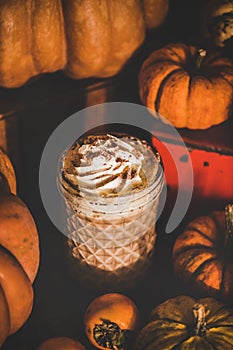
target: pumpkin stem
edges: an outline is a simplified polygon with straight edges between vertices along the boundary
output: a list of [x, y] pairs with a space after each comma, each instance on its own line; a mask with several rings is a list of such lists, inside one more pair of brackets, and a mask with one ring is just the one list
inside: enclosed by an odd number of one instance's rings
[[196, 60], [195, 63], [195, 72], [198, 72], [199, 71], [203, 60], [206, 55], [207, 52], [205, 51], [207, 50], [201, 49], [198, 50], [198, 55]]
[[225, 215], [226, 225], [227, 239], [227, 243], [231, 241], [233, 241], [233, 204], [228, 204], [225, 208]]
[[205, 336], [206, 332], [206, 322], [205, 318], [206, 312], [205, 314], [205, 309], [204, 305], [200, 304], [201, 303], [196, 303], [193, 307], [193, 311], [196, 323], [194, 334], [197, 336]]

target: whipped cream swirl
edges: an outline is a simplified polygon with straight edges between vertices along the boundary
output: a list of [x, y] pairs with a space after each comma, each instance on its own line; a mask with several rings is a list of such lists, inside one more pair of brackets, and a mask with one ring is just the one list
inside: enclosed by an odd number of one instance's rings
[[72, 188], [72, 193], [76, 190], [87, 195], [96, 195], [104, 197], [108, 197], [121, 196], [131, 192], [145, 188], [152, 181], [158, 170], [158, 166], [160, 158], [158, 154], [156, 155], [146, 142], [132, 137], [123, 137], [119, 138], [112, 135], [102, 135], [100, 136], [89, 136], [85, 141], [83, 145], [77, 145], [69, 151], [63, 164], [63, 180], [67, 181]]

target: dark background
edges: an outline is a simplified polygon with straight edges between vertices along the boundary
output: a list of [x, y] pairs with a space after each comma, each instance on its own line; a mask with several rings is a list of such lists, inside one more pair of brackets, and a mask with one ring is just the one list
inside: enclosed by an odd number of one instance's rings
[[[13, 144], [18, 146], [9, 150], [16, 169], [18, 184], [18, 194], [30, 208], [38, 228], [40, 238], [41, 258], [39, 273], [34, 284], [35, 299], [32, 313], [26, 324], [15, 334], [7, 339], [2, 350], [33, 350], [45, 339], [57, 336], [66, 336], [76, 338], [82, 341], [88, 349], [92, 349], [84, 334], [83, 325], [83, 316], [89, 302], [104, 291], [98, 288], [98, 281], [87, 287], [80, 276], [72, 273], [67, 255], [65, 238], [54, 226], [50, 221], [41, 202], [38, 183], [38, 173], [40, 158], [45, 144], [51, 133], [63, 120], [87, 105], [88, 101], [92, 104], [110, 101], [116, 101], [140, 103], [138, 92], [138, 72], [143, 61], [151, 51], [169, 42], [183, 42], [204, 45], [201, 13], [203, 4], [201, 0], [195, 1], [171, 0], [168, 16], [163, 26], [157, 30], [147, 33], [146, 41], [118, 76], [106, 80], [92, 79], [77, 81], [65, 77], [62, 72], [35, 78], [19, 89], [0, 89], [0, 104], [1, 112], [6, 113], [12, 110], [17, 123], [17, 133]], [[143, 280], [132, 287], [122, 287], [122, 292], [131, 297], [138, 307], [141, 315], [141, 326], [145, 323], [152, 308], [167, 298], [189, 292], [175, 277], [172, 269], [171, 250], [176, 236], [190, 219], [200, 214], [206, 213], [211, 209], [216, 209], [216, 204], [202, 198], [202, 202], [192, 202], [190, 209], [180, 226], [171, 235], [164, 235], [164, 229], [169, 211], [165, 210], [158, 223], [157, 230], [158, 236], [153, 259], [153, 263], [148, 275]], [[206, 141], [222, 147], [231, 148], [232, 122], [216, 128], [212, 128], [206, 132], [190, 132], [186, 130], [180, 131], [192, 142], [198, 140], [202, 146]], [[225, 203], [219, 202], [217, 207], [222, 208]], [[115, 291], [118, 289], [110, 286], [108, 291]]]

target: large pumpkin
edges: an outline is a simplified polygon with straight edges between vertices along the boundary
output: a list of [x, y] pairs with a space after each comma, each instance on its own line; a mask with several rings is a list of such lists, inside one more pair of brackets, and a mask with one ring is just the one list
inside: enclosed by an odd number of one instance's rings
[[37, 273], [39, 264], [39, 242], [37, 230], [34, 220], [28, 208], [25, 204], [19, 197], [9, 193], [0, 193], [0, 244], [10, 251], [17, 259], [22, 266], [32, 283], [33, 282]]
[[229, 118], [232, 113], [233, 89], [233, 64], [231, 60], [214, 53], [208, 55], [204, 50], [200, 50], [196, 47], [180, 43], [170, 44], [155, 51], [146, 59], [141, 68], [139, 76], [139, 84], [141, 101], [155, 117], [160, 118], [164, 121], [168, 120], [172, 124], [177, 128], [204, 129], [222, 122]]
[[216, 211], [204, 216], [198, 217], [189, 223], [185, 229], [176, 239], [173, 249], [174, 270], [178, 277], [189, 287], [191, 291], [201, 293], [201, 295], [212, 295], [223, 299], [232, 303], [233, 297], [233, 226], [232, 222], [233, 212], [233, 206], [229, 205], [225, 211]]
[[116, 74], [129, 59], [142, 43], [145, 37], [146, 25], [151, 28], [159, 26], [164, 20], [168, 9], [168, 0], [102, 0], [98, 1], [94, 0], [42, 0], [38, 1], [26, 0], [3, 0], [0, 4], [0, 31], [1, 35], [0, 46], [0, 86], [7, 87], [17, 87], [23, 84], [32, 77], [45, 72], [52, 72], [63, 69], [73, 78], [108, 77]]
[[196, 300], [188, 296], [180, 296], [169, 299], [158, 306], [152, 311], [150, 320], [139, 333], [135, 345], [135, 350], [174, 350], [172, 349], [181, 350], [232, 350], [233, 342], [233, 311], [224, 307], [224, 305], [212, 298], [204, 298]]
[[22, 200], [16, 195], [10, 192], [10, 190], [15, 191], [15, 178], [13, 169], [8, 161], [7, 157], [0, 154], [0, 171], [0, 209], [0, 347], [8, 336], [20, 329], [27, 320], [31, 312], [34, 298], [32, 283], [37, 273], [39, 264], [39, 243], [37, 229], [33, 218], [28, 208]]
[[213, 0], [211, 1], [207, 0], [205, 6], [203, 19], [204, 23], [204, 28], [205, 34], [216, 46], [221, 48], [228, 47], [231, 49], [232, 58], [233, 56], [233, 0]]

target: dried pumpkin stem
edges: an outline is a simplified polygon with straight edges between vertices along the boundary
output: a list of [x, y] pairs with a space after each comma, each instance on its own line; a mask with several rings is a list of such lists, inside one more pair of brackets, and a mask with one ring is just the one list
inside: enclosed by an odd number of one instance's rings
[[228, 204], [225, 208], [225, 216], [226, 224], [227, 240], [227, 244], [229, 241], [233, 241], [233, 204]]
[[205, 318], [206, 312], [205, 314], [205, 309], [204, 305], [200, 304], [201, 303], [196, 303], [193, 307], [193, 311], [196, 323], [194, 333], [197, 336], [205, 336], [206, 332], [206, 322]]
[[195, 63], [195, 71], [197, 72], [199, 71], [203, 60], [206, 55], [207, 52], [205, 51], [207, 50], [201, 49], [198, 50], [198, 55], [196, 60]]

